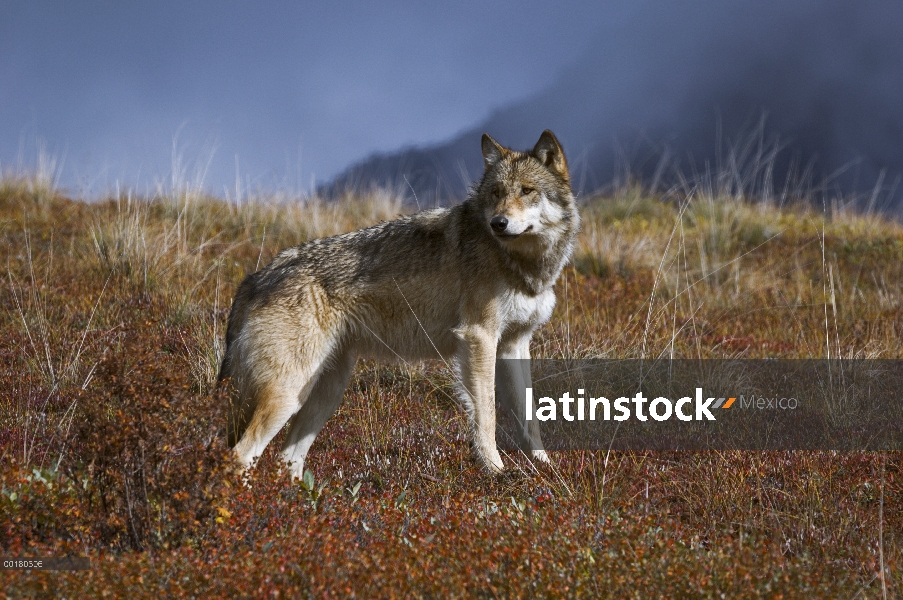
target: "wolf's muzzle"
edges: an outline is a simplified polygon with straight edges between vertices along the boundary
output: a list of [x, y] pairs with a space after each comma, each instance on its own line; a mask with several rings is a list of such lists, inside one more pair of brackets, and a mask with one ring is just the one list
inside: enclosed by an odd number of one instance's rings
[[507, 218], [503, 216], [500, 215], [492, 217], [490, 221], [490, 225], [494, 232], [504, 232], [507, 227], [509, 222]]

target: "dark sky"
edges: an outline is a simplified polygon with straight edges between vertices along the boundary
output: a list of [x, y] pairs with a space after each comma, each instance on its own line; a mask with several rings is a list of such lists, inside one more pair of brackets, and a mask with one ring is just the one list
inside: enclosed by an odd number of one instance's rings
[[34, 166], [41, 145], [62, 164], [61, 183], [75, 193], [100, 195], [119, 182], [146, 190], [156, 181], [202, 182], [214, 194], [233, 193], [238, 173], [244, 189], [306, 191], [343, 173], [349, 182], [402, 181], [442, 202], [459, 197], [480, 171], [479, 134], [486, 130], [506, 145], [527, 148], [546, 127], [560, 135], [581, 192], [607, 185], [624, 173], [618, 162], [645, 177], [656, 177], [659, 160], [666, 156], [684, 176], [714, 164], [766, 114], [764, 137], [787, 147], [774, 175], [780, 177], [814, 164], [813, 180], [832, 182], [840, 192], [862, 192], [880, 180], [892, 188], [903, 173], [903, 0], [617, 0], [559, 3], [533, 1], [381, 2], [53, 2], [0, 0], [0, 170]]
[[0, 0], [0, 169], [34, 166], [41, 145], [62, 164], [61, 183], [76, 193], [101, 194], [116, 182], [144, 187], [156, 181], [169, 182], [173, 171], [191, 182], [205, 171], [204, 184], [213, 192], [235, 187], [236, 167], [246, 187], [310, 189], [312, 176], [321, 182], [373, 152], [442, 141], [486, 118], [491, 111], [538, 92], [579, 56], [593, 36], [630, 16], [630, 2], [573, 4], [562, 10], [556, 3], [535, 1], [377, 2], [135, 2]]
[[[586, 193], [625, 180], [627, 174], [666, 188], [687, 178], [698, 181], [711, 173], [717, 186], [753, 195], [851, 201], [878, 208], [903, 208], [903, 2], [897, 0], [665, 0], [635, 3], [621, 26], [604, 24], [592, 37], [585, 50], [538, 93], [501, 108], [452, 139], [430, 147], [375, 156], [345, 172], [334, 187], [369, 185], [375, 181], [404, 191], [412, 188], [421, 204], [444, 203], [463, 197], [469, 183], [483, 171], [477, 141], [484, 130], [511, 147], [530, 148], [544, 127], [554, 130], [565, 147], [578, 193]], [[768, 159], [773, 148], [780, 149], [773, 160]]]

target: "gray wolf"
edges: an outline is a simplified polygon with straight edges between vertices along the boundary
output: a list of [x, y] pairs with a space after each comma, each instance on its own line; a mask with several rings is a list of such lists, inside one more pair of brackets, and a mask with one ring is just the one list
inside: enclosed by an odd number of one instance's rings
[[[230, 312], [219, 380], [231, 386], [227, 438], [241, 469], [246, 469], [290, 419], [282, 456], [296, 476], [302, 475], [305, 457], [319, 431], [338, 408], [357, 357], [410, 360], [441, 359], [454, 366], [461, 398], [468, 414], [471, 439], [477, 455], [489, 472], [500, 472], [504, 466], [495, 442], [495, 377], [509, 377], [512, 384], [529, 385], [528, 361], [495, 364], [497, 358], [528, 359], [531, 334], [550, 318], [555, 302], [553, 286], [572, 253], [580, 222], [565, 157], [557, 138], [547, 129], [530, 152], [515, 152], [483, 134], [484, 174], [463, 203], [449, 208], [428, 210], [357, 231], [313, 241], [282, 251], [263, 269], [247, 277], [239, 286]], [[499, 400], [514, 413], [520, 424], [517, 442], [536, 459], [547, 462], [536, 421], [525, 421], [523, 403], [507, 397]]]

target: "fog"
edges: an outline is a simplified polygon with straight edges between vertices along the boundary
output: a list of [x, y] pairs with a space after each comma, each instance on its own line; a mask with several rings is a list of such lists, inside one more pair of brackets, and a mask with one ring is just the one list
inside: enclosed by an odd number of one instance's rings
[[[326, 192], [347, 186], [392, 185], [421, 204], [445, 203], [464, 196], [468, 184], [482, 172], [478, 135], [486, 131], [506, 146], [529, 149], [544, 128], [553, 129], [566, 149], [576, 190], [583, 193], [622, 184], [628, 176], [643, 179], [646, 184], [666, 187], [684, 179], [728, 171], [732, 154], [741, 154], [739, 178], [748, 190], [869, 198], [876, 189], [880, 205], [900, 202], [897, 186], [903, 165], [903, 3], [871, 0], [853, 2], [837, 0], [756, 1], [687, 0], [683, 2], [635, 2], [631, 15], [600, 28], [585, 52], [541, 92], [493, 112], [489, 117], [445, 143], [376, 155], [344, 172]], [[526, 61], [568, 40], [534, 34], [533, 48], [521, 58]], [[779, 150], [769, 161], [769, 150]], [[767, 162], [771, 168], [753, 168]]]

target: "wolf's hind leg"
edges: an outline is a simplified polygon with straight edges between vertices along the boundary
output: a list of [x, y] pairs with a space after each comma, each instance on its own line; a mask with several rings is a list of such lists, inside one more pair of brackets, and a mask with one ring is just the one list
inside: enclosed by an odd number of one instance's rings
[[261, 455], [268, 444], [298, 408], [299, 400], [310, 390], [311, 384], [303, 385], [295, 381], [277, 381], [261, 386], [257, 394], [259, 398], [250, 421], [233, 449], [242, 469], [247, 469], [255, 459]]
[[[304, 402], [320, 377], [327, 355], [312, 356], [307, 353], [301, 353], [294, 358], [293, 363], [285, 364], [278, 371], [265, 373], [266, 379], [256, 381], [242, 403], [246, 414], [248, 406], [254, 411], [233, 450], [241, 466], [245, 469], [262, 454], [266, 446]], [[257, 378], [262, 375], [258, 369]]]
[[283, 461], [289, 464], [290, 471], [300, 479], [303, 475], [305, 458], [316, 437], [330, 417], [334, 414], [341, 402], [356, 360], [352, 352], [345, 352], [336, 356], [334, 360], [328, 362], [306, 400], [292, 419], [282, 452]]

